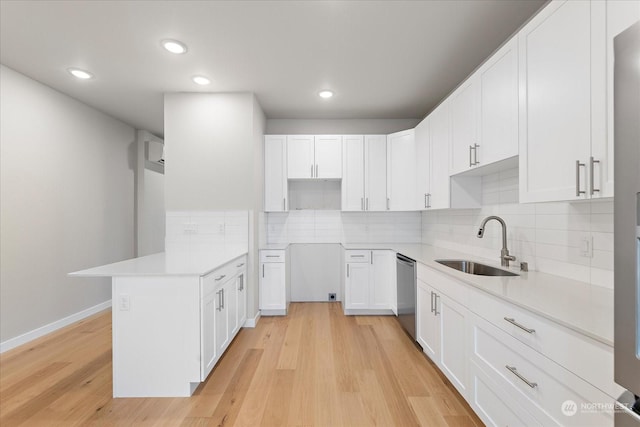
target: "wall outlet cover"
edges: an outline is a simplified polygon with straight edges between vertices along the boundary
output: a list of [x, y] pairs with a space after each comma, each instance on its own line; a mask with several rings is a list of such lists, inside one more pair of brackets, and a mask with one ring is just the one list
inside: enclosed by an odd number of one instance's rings
[[328, 296], [328, 300], [331, 301], [336, 301], [336, 293], [329, 293]]

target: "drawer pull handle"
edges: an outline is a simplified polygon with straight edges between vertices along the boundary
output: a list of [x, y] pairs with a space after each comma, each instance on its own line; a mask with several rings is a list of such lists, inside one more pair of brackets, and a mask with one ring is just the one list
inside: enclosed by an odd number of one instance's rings
[[537, 387], [537, 383], [533, 382], [530, 381], [520, 374], [517, 370], [515, 366], [511, 366], [505, 365], [505, 367], [517, 377], [524, 382], [530, 387], [532, 388], [536, 388]]
[[216, 278], [215, 277], [215, 281], [219, 281], [223, 279], [225, 276], [226, 278], [226, 275], [222, 275], [220, 276]]
[[266, 258], [278, 258], [281, 256], [279, 255], [266, 255]]
[[504, 317], [504, 320], [512, 324], [530, 334], [534, 333], [535, 331], [535, 329], [531, 329], [524, 326], [515, 321], [515, 319], [513, 318]]
[[355, 258], [364, 258], [364, 255], [350, 255], [350, 257]]
[[242, 264], [239, 264], [235, 267], [239, 268], [245, 265], [244, 263], [240, 263]]

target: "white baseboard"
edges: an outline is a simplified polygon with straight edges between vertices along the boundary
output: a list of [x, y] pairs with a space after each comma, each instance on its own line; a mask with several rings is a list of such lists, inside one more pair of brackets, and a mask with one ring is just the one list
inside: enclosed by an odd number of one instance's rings
[[262, 312], [258, 311], [254, 318], [247, 318], [247, 319], [244, 324], [243, 327], [248, 328], [255, 328], [260, 318]]
[[34, 340], [62, 328], [92, 315], [108, 308], [112, 306], [112, 301], [109, 300], [89, 308], [28, 332], [0, 343], [0, 354]]

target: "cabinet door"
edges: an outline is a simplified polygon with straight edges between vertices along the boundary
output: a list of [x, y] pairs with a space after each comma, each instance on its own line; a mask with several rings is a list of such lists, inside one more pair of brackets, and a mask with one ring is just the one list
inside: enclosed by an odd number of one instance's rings
[[365, 145], [365, 209], [371, 211], [385, 211], [387, 199], [387, 139], [386, 135], [367, 135], [364, 137]]
[[236, 284], [237, 296], [236, 300], [237, 312], [237, 327], [238, 329], [242, 328], [247, 318], [247, 312], [246, 305], [247, 307], [246, 294], [246, 271], [244, 271], [238, 275], [236, 279]]
[[434, 363], [438, 363], [440, 353], [439, 349], [440, 341], [440, 319], [434, 314], [435, 295], [435, 291], [432, 287], [421, 281], [418, 281], [417, 290], [417, 305], [416, 310], [417, 322], [417, 340], [422, 347], [424, 352]]
[[467, 395], [467, 357], [466, 353], [467, 329], [467, 312], [466, 308], [444, 295], [438, 292], [435, 302], [436, 309], [436, 313], [440, 318], [440, 350], [439, 365], [443, 372], [465, 399]]
[[413, 129], [388, 135], [387, 141], [387, 156], [388, 174], [387, 178], [388, 208], [393, 211], [408, 211], [415, 210], [415, 186], [416, 182], [415, 163], [415, 157], [416, 153], [415, 144], [415, 134]]
[[342, 176], [342, 136], [329, 135], [315, 136], [315, 168], [314, 175], [316, 178], [329, 179], [340, 179]]
[[364, 137], [356, 135], [354, 136], [350, 135], [343, 138], [343, 155], [344, 159], [342, 185], [342, 211], [361, 211], [365, 209], [364, 190], [365, 168], [365, 160]]
[[229, 281], [224, 287], [223, 300], [223, 306], [226, 311], [227, 309], [228, 324], [227, 326], [228, 330], [229, 341], [233, 338], [238, 329], [238, 296], [237, 277], [234, 277], [234, 279]]
[[287, 151], [286, 136], [280, 135], [267, 135], [265, 138], [264, 152], [265, 188], [265, 212], [287, 211]]
[[261, 263], [261, 274], [259, 279], [260, 287], [260, 309], [267, 310], [282, 310], [286, 309], [286, 290], [285, 263]]
[[431, 171], [430, 188], [430, 206], [434, 209], [440, 209], [449, 208], [450, 204], [450, 187], [449, 164], [449, 137], [448, 104], [443, 102], [430, 116], [430, 146], [431, 160], [430, 167]]
[[473, 76], [459, 88], [451, 96], [449, 101], [451, 130], [451, 141], [450, 174], [455, 174], [467, 170], [476, 165], [477, 157], [475, 151], [475, 145], [479, 143], [478, 125], [479, 119], [480, 98], [479, 81]]
[[215, 320], [218, 297], [215, 291], [211, 291], [202, 298], [202, 324], [201, 328], [202, 334], [201, 340], [202, 356], [201, 381], [204, 381], [212, 369], [216, 359], [215, 332]]
[[373, 250], [371, 256], [371, 270], [369, 300], [369, 308], [374, 309], [391, 309], [391, 304], [392, 292], [396, 292], [396, 280], [394, 268], [395, 262], [395, 253], [391, 251], [381, 250]]
[[223, 353], [229, 341], [229, 321], [228, 316], [229, 310], [224, 306], [225, 291], [225, 287], [221, 287], [215, 292], [216, 300], [215, 323], [215, 342], [216, 352], [219, 356]]
[[313, 178], [315, 174], [314, 147], [314, 137], [307, 135], [294, 135], [292, 136], [287, 136], [287, 145], [286, 149], [287, 153], [287, 175], [289, 179], [298, 179]]
[[607, 0], [606, 5], [606, 59], [607, 133], [606, 138], [594, 138], [592, 145], [592, 154], [595, 160], [600, 160], [594, 169], [595, 174], [594, 181], [596, 188], [601, 191], [595, 193], [592, 197], [613, 197], [614, 158], [613, 154], [614, 140], [614, 102], [613, 98], [614, 90], [614, 46], [613, 41], [614, 37], [640, 19], [640, 2], [623, 0]]
[[430, 144], [430, 130], [429, 125], [430, 119], [428, 116], [416, 126], [415, 131], [416, 153], [416, 206], [418, 210], [424, 210], [428, 208], [430, 204], [429, 196], [430, 190], [431, 161]]
[[[529, 202], [582, 199], [586, 198], [586, 165], [590, 155], [591, 133], [591, 2], [582, 0], [551, 3], [529, 22], [519, 33], [520, 111], [520, 202]], [[577, 195], [577, 187], [585, 193]], [[577, 173], [579, 184], [575, 183]]]
[[369, 309], [369, 287], [370, 265], [369, 263], [348, 263], [346, 271], [345, 294], [345, 307], [348, 309]]
[[518, 65], [517, 38], [514, 37], [488, 60], [479, 71], [481, 108], [480, 141], [476, 153], [481, 166], [518, 155]]

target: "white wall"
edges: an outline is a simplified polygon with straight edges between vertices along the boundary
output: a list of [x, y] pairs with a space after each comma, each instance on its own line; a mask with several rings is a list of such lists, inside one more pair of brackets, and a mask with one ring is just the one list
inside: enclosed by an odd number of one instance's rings
[[[484, 238], [480, 239], [476, 237], [480, 223], [488, 215], [499, 215], [507, 223], [509, 252], [521, 261], [526, 261], [532, 269], [606, 287], [613, 288], [613, 203], [612, 199], [593, 201], [518, 204], [518, 168], [482, 177], [483, 205], [482, 209], [451, 209], [439, 211], [425, 211], [422, 216], [423, 243], [468, 252], [498, 261], [501, 247], [501, 227], [494, 221], [488, 222]], [[592, 241], [593, 257], [581, 256], [581, 239]]]
[[266, 134], [388, 134], [404, 130], [413, 128], [419, 123], [421, 119], [306, 119], [268, 119], [266, 122]]
[[8, 68], [0, 65], [0, 266], [0, 341], [4, 343], [23, 334], [109, 300], [111, 296], [110, 280], [106, 279], [84, 279], [67, 277], [68, 272], [130, 258], [134, 249], [134, 205], [135, 129]]
[[257, 285], [258, 269], [257, 256], [259, 237], [258, 223], [263, 199], [263, 137], [265, 126], [264, 114], [252, 93], [174, 93], [165, 95], [165, 196], [167, 212], [178, 211], [248, 211], [248, 270], [254, 274], [248, 274], [248, 317], [254, 316], [258, 309]]

